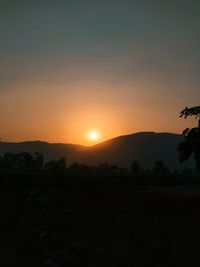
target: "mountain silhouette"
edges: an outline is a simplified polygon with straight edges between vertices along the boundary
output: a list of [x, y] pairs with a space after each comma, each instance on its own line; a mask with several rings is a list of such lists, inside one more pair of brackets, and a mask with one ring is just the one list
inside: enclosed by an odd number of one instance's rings
[[71, 144], [55, 143], [51, 143], [40, 141], [28, 141], [24, 142], [18, 142], [20, 143], [12, 142], [0, 142], [0, 155], [1, 155], [8, 151], [15, 153], [28, 152], [32, 154], [36, 152], [41, 152], [45, 155], [45, 160], [55, 160], [62, 157], [65, 157], [68, 162], [70, 161], [71, 162], [74, 158], [74, 154], [78, 154], [81, 150], [85, 149], [86, 147], [79, 145]]
[[194, 167], [194, 161], [191, 160], [183, 164], [179, 164], [179, 156], [176, 150], [177, 146], [183, 138], [180, 134], [166, 133], [145, 132], [141, 132], [128, 135], [119, 136], [90, 147], [72, 144], [50, 143], [39, 141], [34, 141], [17, 143], [11, 142], [0, 142], [0, 155], [1, 155], [8, 151], [15, 153], [22, 152], [30, 152], [28, 153], [41, 152], [44, 154], [46, 160], [57, 159], [64, 156], [68, 165], [75, 162], [91, 165], [96, 165], [100, 163], [107, 162], [114, 165], [129, 167], [134, 160], [138, 160], [142, 167], [147, 168], [152, 168], [156, 160], [161, 160], [171, 169], [180, 169], [186, 167]]

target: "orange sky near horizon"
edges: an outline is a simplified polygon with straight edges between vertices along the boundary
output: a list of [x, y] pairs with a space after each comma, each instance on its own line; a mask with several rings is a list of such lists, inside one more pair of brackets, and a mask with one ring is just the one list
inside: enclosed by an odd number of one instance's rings
[[[17, 88], [13, 88], [11, 92], [6, 91], [0, 99], [0, 113], [4, 115], [0, 122], [0, 134], [2, 141], [14, 141], [39, 140], [50, 142], [71, 143], [86, 145], [91, 145], [121, 135], [130, 134], [136, 132], [145, 131], [168, 132], [181, 133], [184, 128], [196, 125], [196, 121], [190, 118], [185, 120], [179, 117], [179, 112], [187, 103], [181, 99], [172, 101], [170, 94], [160, 95], [159, 98], [153, 94], [156, 87], [145, 89], [146, 84], [128, 83], [118, 84], [110, 82], [94, 80], [83, 81], [67, 83], [43, 85], [26, 83]], [[93, 129], [100, 133], [100, 139], [91, 141], [87, 137], [87, 133]], [[115, 87], [116, 95], [112, 94], [111, 87]], [[65, 90], [65, 86], [70, 87], [70, 92]], [[137, 86], [137, 91], [132, 89]]]

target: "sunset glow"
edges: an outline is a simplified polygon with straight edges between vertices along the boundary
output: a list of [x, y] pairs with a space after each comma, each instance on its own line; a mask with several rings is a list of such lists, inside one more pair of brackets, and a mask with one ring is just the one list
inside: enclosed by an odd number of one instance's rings
[[89, 131], [87, 135], [88, 139], [91, 141], [98, 141], [100, 138], [100, 134], [96, 131], [92, 130], [94, 131]]
[[113, 5], [113, 1], [108, 0], [98, 4], [94, 1], [51, 1], [50, 5], [42, 4], [43, 1], [15, 1], [1, 0], [0, 5], [0, 30], [3, 40], [0, 44], [0, 115], [0, 138], [4, 141], [15, 141], [40, 140], [49, 142], [79, 144], [89, 146], [122, 135], [146, 131], [182, 133], [183, 128], [192, 127], [196, 123], [192, 117], [181, 121], [178, 114], [183, 107], [199, 105], [200, 94], [199, 63], [199, 45], [198, 41], [199, 31], [198, 26], [200, 22], [198, 1], [181, 1], [175, 0], [170, 4], [166, 0], [162, 4], [158, 1], [127, 1]]

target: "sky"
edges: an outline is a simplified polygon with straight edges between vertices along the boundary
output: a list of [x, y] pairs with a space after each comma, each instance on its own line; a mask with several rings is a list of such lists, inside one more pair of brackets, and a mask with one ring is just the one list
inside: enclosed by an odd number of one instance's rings
[[193, 119], [187, 119], [179, 118], [179, 112], [186, 106], [200, 105], [200, 78], [199, 74], [200, 64], [200, 0], [135, 0], [53, 0], [0, 0], [0, 139], [6, 141], [41, 140], [51, 142], [76, 143], [86, 145], [93, 145], [92, 141], [87, 138], [88, 131], [96, 131], [100, 134], [98, 142], [120, 135], [130, 134], [136, 132], [147, 131], [180, 133], [187, 127], [195, 126], [197, 122]]

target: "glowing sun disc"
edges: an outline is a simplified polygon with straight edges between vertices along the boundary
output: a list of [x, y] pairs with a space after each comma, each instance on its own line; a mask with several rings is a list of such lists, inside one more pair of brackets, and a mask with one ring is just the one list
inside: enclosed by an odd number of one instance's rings
[[99, 135], [97, 131], [90, 131], [88, 134], [88, 139], [92, 141], [95, 141], [99, 139]]

